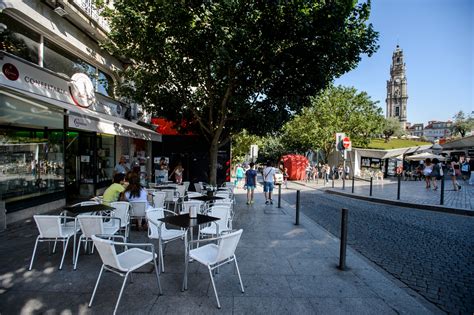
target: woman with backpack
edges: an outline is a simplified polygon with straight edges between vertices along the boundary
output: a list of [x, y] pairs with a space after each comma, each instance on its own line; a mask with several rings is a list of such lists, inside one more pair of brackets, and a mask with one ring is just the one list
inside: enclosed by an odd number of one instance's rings
[[444, 180], [443, 178], [444, 176], [442, 167], [439, 160], [436, 158], [432, 159], [433, 169], [431, 173], [431, 177], [433, 180], [433, 190], [437, 190], [438, 189], [437, 180]]

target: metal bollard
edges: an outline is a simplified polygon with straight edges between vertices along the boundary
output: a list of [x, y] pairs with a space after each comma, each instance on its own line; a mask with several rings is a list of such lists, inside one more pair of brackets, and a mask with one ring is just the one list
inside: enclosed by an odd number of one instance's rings
[[347, 236], [347, 229], [348, 213], [348, 209], [344, 208], [342, 208], [341, 215], [341, 226], [340, 247], [340, 253], [339, 264], [338, 268], [341, 270], [345, 270], [346, 268], [346, 258]]
[[444, 175], [441, 180], [441, 184], [440, 201], [440, 205], [444, 205], [444, 194], [445, 186], [445, 182]]
[[296, 195], [296, 220], [295, 225], [299, 225], [299, 219], [300, 203], [300, 190], [297, 190]]
[[278, 185], [278, 208], [281, 208], [281, 188], [282, 184]]
[[372, 196], [373, 182], [373, 177], [371, 177], [370, 180], [370, 189], [369, 196]]
[[352, 193], [354, 193], [354, 186], [355, 182], [355, 178], [353, 175], [352, 180]]
[[398, 176], [397, 189], [397, 200], [400, 200], [401, 183], [401, 176]]
[[332, 188], [334, 188], [334, 177], [335, 177], [333, 173], [332, 178]]
[[343, 175], [342, 181], [343, 181], [342, 185], [343, 183], [342, 187], [342, 190], [345, 190], [345, 172]]

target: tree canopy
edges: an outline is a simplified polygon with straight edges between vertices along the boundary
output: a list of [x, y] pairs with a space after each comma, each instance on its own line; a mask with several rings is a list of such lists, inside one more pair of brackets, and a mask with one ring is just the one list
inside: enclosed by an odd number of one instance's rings
[[142, 105], [154, 114], [177, 122], [185, 120], [210, 142], [210, 181], [215, 182], [215, 169], [218, 146], [227, 141], [232, 134], [246, 128], [250, 133], [261, 134], [277, 129], [304, 105], [308, 104], [308, 98], [327, 86], [333, 79], [354, 68], [360, 60], [360, 54], [370, 55], [376, 51], [377, 32], [367, 23], [370, 11], [370, 0], [366, 3], [359, 3], [355, 0], [337, 1], [300, 0], [280, 1], [233, 0], [223, 1], [167, 1], [117, 0], [109, 14], [111, 24], [110, 41], [105, 46], [113, 54], [131, 62], [121, 74], [124, 79], [120, 90], [122, 95]]
[[283, 129], [283, 135], [282, 139], [286, 147], [298, 152], [305, 152], [310, 149], [313, 150], [322, 150], [326, 157], [335, 149], [335, 134], [339, 132], [343, 132], [350, 137], [354, 146], [366, 147], [369, 143], [371, 138], [376, 135], [381, 133], [384, 120], [381, 108], [376, 106], [377, 102], [372, 101], [368, 95], [364, 92], [357, 92], [356, 88], [348, 87], [333, 87], [331, 86], [319, 95], [315, 97], [311, 98], [311, 106], [304, 108], [301, 114], [296, 115], [292, 120], [286, 123]]
[[465, 137], [466, 133], [474, 129], [474, 117], [471, 115], [467, 115], [462, 111], [460, 111], [453, 116], [454, 120], [452, 127], [452, 131], [453, 135], [457, 135], [458, 134], [462, 136], [460, 137]]
[[383, 125], [383, 130], [382, 130], [385, 140], [385, 142], [389, 142], [391, 136], [397, 136], [395, 137], [401, 136], [404, 132], [404, 131], [400, 122], [396, 117], [389, 117], [384, 120]]

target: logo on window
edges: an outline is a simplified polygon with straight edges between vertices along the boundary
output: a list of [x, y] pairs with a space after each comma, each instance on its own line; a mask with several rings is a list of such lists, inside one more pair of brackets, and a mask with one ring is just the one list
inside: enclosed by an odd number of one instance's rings
[[73, 75], [69, 84], [69, 90], [72, 98], [75, 104], [80, 107], [87, 108], [96, 102], [94, 87], [91, 80], [86, 74], [82, 73], [77, 73]]
[[9, 63], [5, 63], [2, 68], [2, 70], [6, 78], [12, 81], [14, 81], [18, 79], [19, 77], [19, 72], [18, 70], [13, 64]]

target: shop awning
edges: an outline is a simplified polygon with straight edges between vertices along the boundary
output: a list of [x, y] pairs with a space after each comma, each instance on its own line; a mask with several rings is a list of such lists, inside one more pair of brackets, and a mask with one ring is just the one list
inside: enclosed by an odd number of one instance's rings
[[100, 113], [85, 108], [81, 108], [62, 101], [52, 99], [30, 92], [24, 90], [18, 91], [7, 86], [0, 84], [0, 93], [16, 98], [20, 100], [25, 99], [51, 105], [62, 109], [66, 109], [69, 117], [69, 127], [72, 128], [109, 134], [161, 142], [162, 138], [161, 135], [152, 130], [148, 129], [130, 121], [121, 118]]

